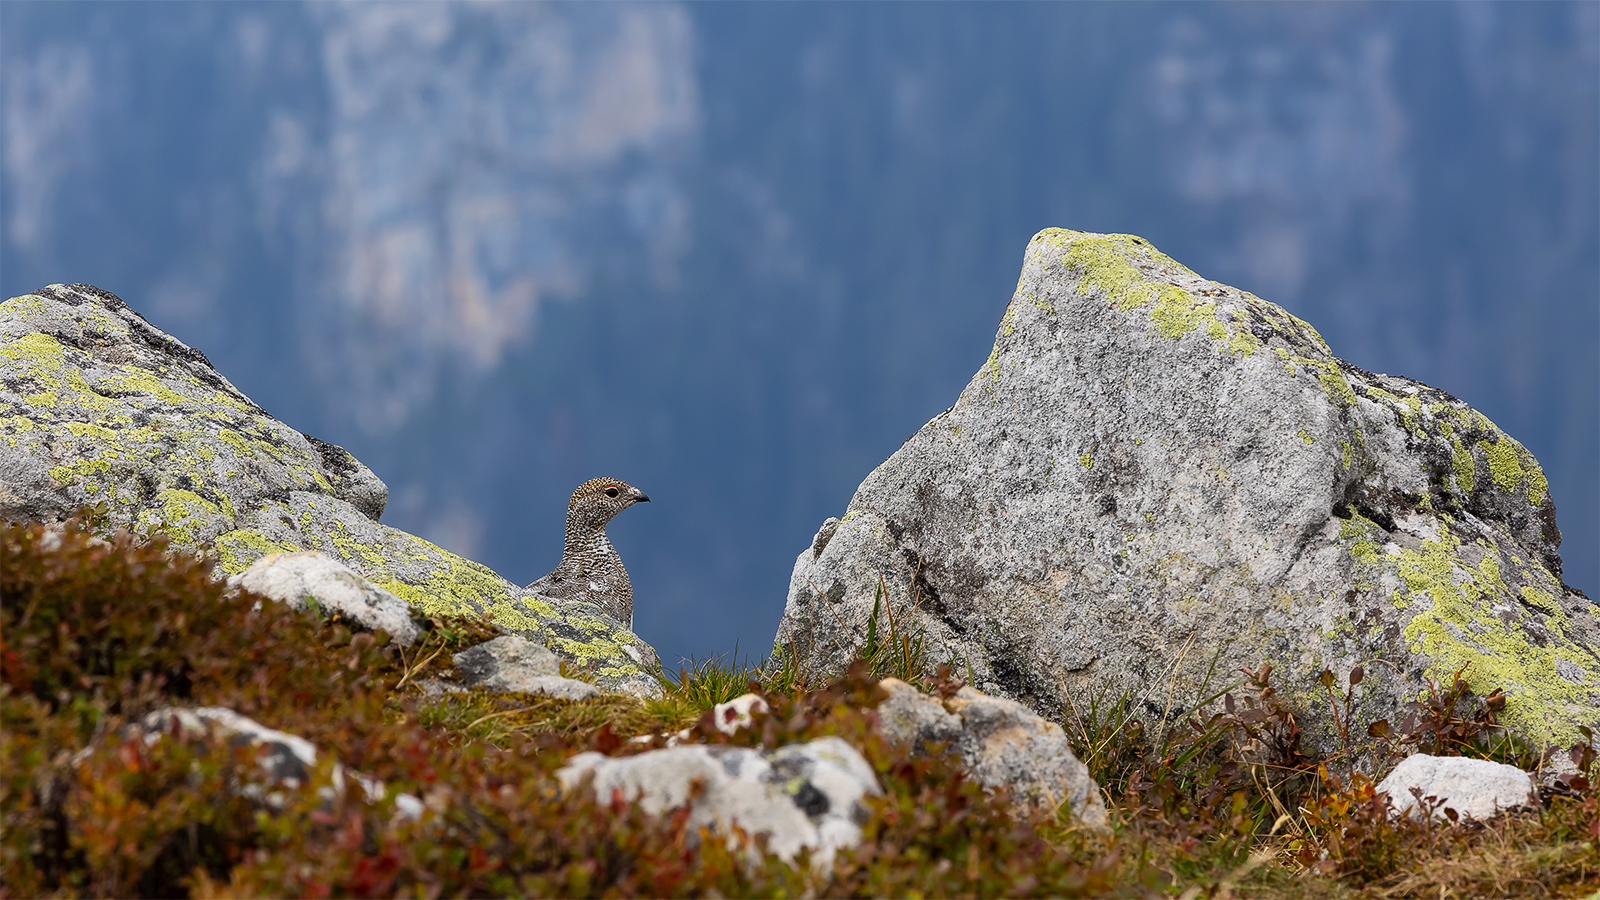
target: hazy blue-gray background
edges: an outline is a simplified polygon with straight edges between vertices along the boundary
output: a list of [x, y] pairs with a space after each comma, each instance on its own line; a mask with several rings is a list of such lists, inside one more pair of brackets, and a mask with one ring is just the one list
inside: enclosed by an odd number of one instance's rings
[[1031, 234], [1046, 226], [1141, 234], [1200, 274], [1248, 289], [1314, 323], [1338, 354], [1367, 369], [1408, 375], [1460, 396], [1528, 445], [1545, 465], [1559, 510], [1567, 581], [1596, 596], [1600, 307], [1599, 4], [1591, 3], [890, 5], [64, 4], [0, 3], [3, 163], [0, 179], [0, 290], [9, 297], [55, 281], [88, 281], [117, 293], [157, 324], [203, 350], [231, 380], [285, 422], [350, 449], [391, 485], [388, 521], [528, 583], [558, 561], [566, 497], [579, 481], [602, 474], [625, 478], [653, 496], [611, 528], [635, 582], [638, 629], [665, 657], [770, 647], [794, 557], [869, 471], [954, 398], [986, 357]]

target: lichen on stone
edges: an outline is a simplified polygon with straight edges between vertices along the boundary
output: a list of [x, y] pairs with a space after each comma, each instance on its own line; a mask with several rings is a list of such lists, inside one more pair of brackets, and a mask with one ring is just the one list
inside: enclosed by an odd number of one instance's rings
[[142, 535], [164, 535], [177, 547], [212, 554], [220, 574], [237, 574], [268, 554], [311, 549], [323, 550], [413, 604], [420, 614], [482, 615], [495, 609], [528, 637], [559, 637], [612, 680], [648, 679], [636, 659], [655, 660], [654, 652], [634, 635], [588, 611], [544, 604], [488, 569], [378, 522], [388, 489], [348, 452], [297, 432], [253, 404], [195, 351], [146, 322], [117, 298], [86, 285], [54, 285], [0, 304], [0, 454], [7, 469], [34, 480], [8, 484], [0, 496], [7, 518], [60, 518], [91, 502], [102, 503], [111, 527], [127, 527]]

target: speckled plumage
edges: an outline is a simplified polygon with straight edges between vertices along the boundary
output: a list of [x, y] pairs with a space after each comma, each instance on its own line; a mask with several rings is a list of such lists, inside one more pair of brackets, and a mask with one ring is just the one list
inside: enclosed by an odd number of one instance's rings
[[608, 540], [604, 527], [614, 516], [635, 503], [650, 501], [644, 493], [620, 480], [598, 477], [584, 483], [575, 490], [569, 503], [563, 558], [556, 569], [529, 585], [530, 589], [553, 599], [586, 601], [597, 604], [604, 612], [631, 630], [633, 621], [633, 605], [631, 584], [620, 558]]

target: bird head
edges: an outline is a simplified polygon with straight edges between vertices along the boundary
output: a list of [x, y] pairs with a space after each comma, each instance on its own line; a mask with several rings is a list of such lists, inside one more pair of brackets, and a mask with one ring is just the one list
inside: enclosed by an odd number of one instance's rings
[[575, 525], [583, 529], [602, 527], [612, 518], [623, 510], [638, 502], [649, 502], [649, 497], [641, 491], [622, 481], [610, 478], [596, 478], [582, 484], [574, 492], [569, 503], [568, 525]]

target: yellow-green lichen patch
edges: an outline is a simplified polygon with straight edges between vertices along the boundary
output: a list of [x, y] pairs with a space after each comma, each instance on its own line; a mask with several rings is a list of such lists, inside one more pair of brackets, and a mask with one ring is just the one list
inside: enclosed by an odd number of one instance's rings
[[998, 355], [999, 357], [999, 348], [997, 342], [993, 347], [983, 369], [983, 370], [993, 382], [998, 382], [1000, 376]]
[[1314, 444], [1314, 438], [1308, 434], [1304, 428], [1299, 430], [1298, 435], [1305, 445], [1310, 445]]
[[296, 552], [303, 548], [273, 542], [256, 530], [237, 529], [218, 536], [213, 542], [213, 549], [217, 559], [217, 568], [223, 575], [233, 575], [244, 571], [262, 557], [276, 553]]
[[1531, 585], [1523, 585], [1519, 595], [1527, 602], [1542, 609], [1548, 613], [1558, 614], [1562, 611], [1552, 595]]
[[1542, 471], [1530, 453], [1518, 442], [1495, 428], [1495, 441], [1478, 441], [1478, 446], [1483, 452], [1488, 463], [1492, 480], [1503, 491], [1512, 492], [1526, 480], [1528, 501], [1536, 506], [1542, 504], [1547, 486]]
[[0, 346], [0, 357], [14, 364], [21, 364], [32, 369], [42, 368], [49, 372], [59, 371], [63, 364], [64, 346], [52, 336], [41, 332], [32, 332]]
[[1348, 542], [1348, 548], [1353, 560], [1352, 586], [1359, 591], [1367, 591], [1376, 588], [1383, 568], [1383, 558], [1380, 552], [1381, 529], [1378, 525], [1351, 509], [1349, 519], [1340, 522], [1340, 543]]
[[[1217, 304], [1163, 279], [1177, 274], [1200, 280], [1197, 275], [1135, 235], [1093, 235], [1061, 229], [1046, 229], [1034, 237], [1036, 259], [1047, 249], [1060, 249], [1060, 265], [1077, 275], [1077, 292], [1087, 297], [1096, 289], [1111, 305], [1126, 312], [1151, 303], [1150, 319], [1156, 334], [1174, 340], [1202, 328], [1209, 337], [1222, 343], [1217, 349], [1228, 354], [1252, 355], [1262, 341], [1246, 328], [1230, 329], [1218, 313]], [[1041, 309], [1054, 314], [1054, 307], [1030, 294], [1028, 299]], [[1254, 301], [1265, 308], [1276, 309], [1259, 300]], [[1315, 330], [1304, 327], [1315, 338]]]
[[1146, 257], [1153, 264], [1169, 265], [1182, 269], [1178, 264], [1139, 238], [1129, 235], [1112, 235], [1096, 236], [1060, 229], [1047, 229], [1036, 236], [1035, 241], [1044, 238], [1049, 246], [1066, 246], [1060, 264], [1079, 275], [1079, 293], [1087, 296], [1091, 288], [1099, 289], [1108, 301], [1122, 310], [1131, 310], [1156, 297], [1158, 291], [1129, 259], [1130, 254]]
[[1528, 482], [1527, 491], [1529, 502], [1535, 506], [1542, 506], [1548, 494], [1548, 481], [1542, 470], [1536, 463], [1532, 463], [1531, 453], [1528, 460], [1531, 464], [1528, 468], [1529, 473], [1527, 477]]
[[26, 377], [37, 383], [42, 390], [23, 396], [24, 401], [31, 406], [53, 408], [58, 404], [61, 385], [60, 372], [64, 366], [63, 347], [53, 336], [37, 332], [28, 334], [0, 346], [0, 358], [26, 372]]
[[1002, 319], [1001, 330], [1003, 336], [1010, 336], [1014, 331], [1014, 327], [1012, 323], [1016, 312], [1016, 305], [1013, 303], [1007, 307]]
[[1092, 469], [1093, 465], [1093, 459], [1091, 454], [1088, 453], [1084, 453], [1079, 456], [1079, 462], [1084, 469]]
[[369, 582], [397, 596], [413, 608], [426, 615], [465, 615], [482, 616], [478, 610], [467, 608], [436, 598], [426, 590], [395, 578], [368, 578]]
[[[106, 382], [119, 393], [137, 393], [146, 395], [172, 406], [184, 406], [193, 405], [196, 401], [173, 390], [153, 374], [141, 368], [126, 365], [116, 367], [117, 373], [106, 378]], [[223, 400], [222, 395], [207, 400]]]
[[1156, 303], [1149, 314], [1158, 334], [1169, 339], [1176, 339], [1205, 325], [1212, 325], [1211, 336], [1220, 339], [1225, 333], [1215, 315], [1215, 302], [1200, 303], [1186, 291], [1172, 285], [1163, 283], [1149, 284], [1156, 296]]
[[1327, 355], [1332, 356], [1331, 350], [1316, 329], [1308, 323], [1290, 314], [1285, 313], [1291, 321]]
[[93, 439], [108, 443], [116, 441], [118, 437], [117, 432], [95, 424], [80, 422], [70, 422], [65, 423], [70, 433], [80, 438]]
[[1453, 448], [1452, 462], [1457, 488], [1462, 494], [1470, 494], [1475, 488], [1476, 483], [1475, 468], [1475, 462], [1469, 448], [1465, 447], [1458, 436], [1450, 436]]
[[215, 438], [232, 446], [241, 457], [247, 459], [257, 458], [262, 454], [258, 449], [258, 442], [250, 441], [236, 431], [226, 428], [220, 428], [214, 434]]
[[1357, 401], [1356, 395], [1345, 378], [1331, 366], [1327, 366], [1323, 371], [1319, 372], [1318, 377], [1329, 397], [1342, 407], [1353, 407]]
[[386, 558], [382, 565], [367, 563], [364, 552], [359, 559], [346, 554], [349, 542], [340, 548], [335, 540], [336, 552], [365, 572], [372, 582], [389, 590], [426, 614], [482, 616], [492, 611], [497, 614], [496, 623], [512, 628], [527, 628], [532, 618], [510, 606], [501, 606], [511, 598], [506, 583], [488, 568], [460, 557], [422, 539], [402, 532], [394, 532], [423, 551], [422, 560], [425, 572], [402, 575]]
[[1320, 359], [1299, 355], [1281, 347], [1272, 347], [1273, 352], [1285, 361], [1285, 370], [1292, 376], [1297, 376], [1303, 370], [1315, 375], [1327, 396], [1341, 408], [1354, 407], [1358, 401], [1356, 393], [1339, 369], [1337, 361], [1330, 356]]
[[63, 486], [69, 486], [76, 483], [80, 479], [86, 479], [96, 475], [105, 475], [111, 471], [112, 465], [108, 460], [100, 458], [81, 459], [69, 465], [60, 465], [50, 468], [49, 473], [53, 479]]
[[1261, 344], [1261, 340], [1246, 328], [1235, 328], [1228, 333], [1226, 344], [1226, 349], [1229, 354], [1242, 355], [1249, 358]]
[[378, 548], [364, 544], [352, 535], [346, 525], [336, 519], [329, 522], [325, 532], [341, 555], [351, 561], [359, 559], [369, 566], [382, 567], [386, 565], [385, 558]]
[[[1411, 650], [1431, 660], [1432, 677], [1447, 681], [1453, 671], [1465, 667], [1467, 684], [1480, 694], [1502, 687], [1510, 696], [1502, 721], [1535, 742], [1565, 745], [1577, 739], [1576, 720], [1593, 706], [1595, 692], [1600, 689], [1600, 672], [1591, 653], [1570, 641], [1571, 624], [1565, 611], [1552, 601], [1540, 610], [1543, 615], [1518, 614], [1516, 601], [1505, 594], [1494, 549], [1475, 567], [1462, 556], [1463, 546], [1445, 524], [1439, 541], [1424, 541], [1421, 550], [1401, 550], [1398, 571], [1417, 613], [1402, 632]], [[1542, 628], [1549, 637], [1536, 642], [1521, 622]]]
[[231, 524], [219, 506], [191, 491], [170, 489], [159, 492], [155, 499], [156, 505], [143, 511], [137, 520], [148, 529], [166, 534], [175, 545], [192, 549], [221, 532], [231, 529]]
[[1408, 432], [1419, 438], [1424, 436], [1418, 420], [1424, 409], [1420, 396], [1413, 394], [1403, 400], [1404, 409], [1401, 413], [1404, 424]]
[[[594, 666], [596, 675], [605, 678], [623, 678], [642, 673], [642, 669], [630, 661], [624, 649], [625, 643], [617, 638], [596, 636], [588, 640], [580, 640], [552, 634], [547, 640], [547, 646], [554, 652], [575, 662], [580, 666]], [[601, 634], [610, 635], [616, 633], [611, 626], [595, 621]]]

